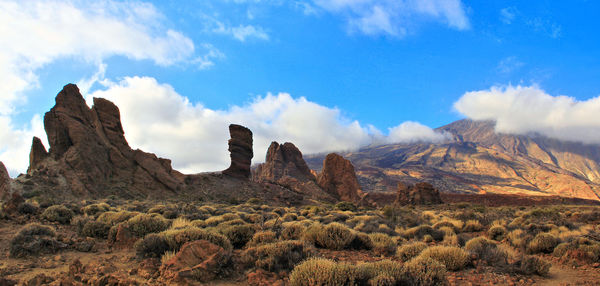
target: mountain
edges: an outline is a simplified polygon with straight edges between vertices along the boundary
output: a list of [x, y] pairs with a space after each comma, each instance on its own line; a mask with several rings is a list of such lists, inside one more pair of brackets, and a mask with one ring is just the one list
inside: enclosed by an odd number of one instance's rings
[[[429, 143], [395, 144], [363, 148], [355, 152], [349, 152], [341, 154], [354, 164], [362, 189], [369, 192], [377, 192], [396, 191], [398, 182], [414, 184], [422, 181], [430, 183], [443, 192], [450, 193], [489, 193], [535, 195], [554, 195], [596, 200], [600, 200], [600, 146], [556, 140], [535, 134], [526, 135], [497, 134], [494, 129], [495, 123], [490, 121], [475, 121], [464, 119], [436, 129], [440, 132], [447, 132], [452, 139], [447, 142], [437, 144]], [[317, 169], [322, 156], [313, 156], [306, 159], [311, 168]]]

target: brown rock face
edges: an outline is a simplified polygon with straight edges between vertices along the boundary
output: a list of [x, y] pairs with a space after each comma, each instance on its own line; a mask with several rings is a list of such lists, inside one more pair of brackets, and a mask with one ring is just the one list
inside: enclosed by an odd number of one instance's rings
[[94, 106], [90, 109], [86, 104], [76, 85], [69, 84], [56, 96], [56, 104], [44, 117], [44, 124], [50, 146], [48, 154], [38, 138], [34, 138], [31, 151], [29, 173], [33, 175], [48, 175], [48, 169], [52, 170], [52, 176], [64, 176], [72, 194], [76, 196], [90, 196], [95, 197], [130, 192], [135, 195], [152, 196], [160, 195], [165, 191], [175, 191], [181, 188], [183, 181], [182, 175], [172, 169], [169, 161], [139, 150], [132, 150], [125, 139], [118, 108], [110, 101], [94, 97]]
[[49, 155], [41, 140], [37, 137], [33, 137], [32, 144], [29, 157], [29, 164], [28, 173], [30, 172], [29, 171], [36, 168], [38, 164], [48, 157]]
[[253, 155], [253, 143], [252, 132], [247, 128], [241, 125], [231, 124], [229, 127], [230, 135], [231, 139], [228, 141], [229, 147], [228, 149], [230, 153], [231, 163], [229, 168], [223, 171], [222, 173], [235, 177], [246, 179], [250, 178], [251, 174], [250, 166]]
[[443, 203], [438, 190], [434, 188], [431, 184], [423, 182], [418, 183], [411, 187], [408, 186], [403, 183], [398, 183], [398, 191], [396, 199], [396, 203], [406, 205], [404, 204], [421, 205], [439, 204]]
[[354, 167], [350, 161], [335, 153], [329, 153], [326, 157], [323, 163], [323, 167], [321, 172], [318, 176], [317, 181], [318, 185], [326, 192], [336, 198], [346, 201], [358, 202], [362, 196], [362, 191], [360, 191], [360, 187], [355, 172]]
[[316, 184], [316, 177], [303, 159], [301, 151], [293, 144], [288, 142], [281, 144], [277, 142], [272, 142], [267, 152], [265, 163], [259, 164], [253, 175], [253, 181], [273, 183], [280, 185], [295, 191], [312, 197], [317, 199], [329, 201], [336, 201], [331, 195], [324, 193], [322, 189]]
[[199, 240], [184, 244], [179, 252], [162, 266], [160, 270], [161, 278], [169, 283], [185, 283], [187, 279], [205, 282], [215, 279], [223, 267], [228, 264], [231, 258], [231, 253], [225, 250], [221, 247], [204, 240]]
[[11, 190], [10, 186], [10, 182], [11, 180], [7, 170], [2, 162], [0, 162], [0, 200], [7, 200]]

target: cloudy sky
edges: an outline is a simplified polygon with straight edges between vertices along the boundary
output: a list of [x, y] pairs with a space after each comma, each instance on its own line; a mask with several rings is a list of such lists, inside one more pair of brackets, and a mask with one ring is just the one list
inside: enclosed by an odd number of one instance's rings
[[53, 106], [56, 93], [67, 83], [77, 83], [86, 98], [106, 97], [120, 106], [127, 139], [132, 146], [172, 159], [176, 168], [189, 173], [223, 169], [228, 163], [226, 145], [228, 123], [238, 123], [251, 127], [255, 136], [255, 161], [262, 161], [267, 147], [272, 140], [294, 142], [305, 153], [349, 150], [372, 144], [422, 141], [443, 142], [447, 137], [430, 129], [464, 118], [496, 120], [498, 132], [523, 134], [533, 132], [561, 139], [600, 144], [600, 40], [595, 35], [600, 28], [598, 1], [472, 1], [450, 0], [269, 0], [129, 1], [106, 0], [86, 1], [0, 0], [0, 159], [14, 176], [26, 170], [31, 139], [35, 135], [47, 142], [43, 129], [43, 114]]

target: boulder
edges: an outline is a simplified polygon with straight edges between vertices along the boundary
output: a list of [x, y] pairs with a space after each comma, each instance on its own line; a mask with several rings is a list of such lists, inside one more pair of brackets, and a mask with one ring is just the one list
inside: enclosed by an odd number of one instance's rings
[[398, 189], [395, 203], [404, 205], [408, 204], [415, 205], [422, 205], [439, 204], [443, 203], [440, 195], [439, 190], [435, 189], [431, 184], [424, 182], [418, 183], [413, 186], [408, 186], [405, 184], [400, 182], [398, 185]]
[[27, 172], [30, 173], [30, 170], [34, 169], [45, 159], [49, 156], [48, 152], [47, 152], [45, 147], [42, 142], [38, 137], [33, 137], [32, 144], [29, 157], [29, 167]]
[[169, 283], [179, 283], [184, 282], [188, 279], [203, 282], [213, 280], [218, 277], [220, 273], [226, 265], [230, 263], [231, 257], [231, 253], [216, 245], [205, 240], [199, 240], [185, 243], [178, 253], [172, 258], [163, 264], [160, 269], [161, 279]]
[[340, 200], [354, 202], [359, 202], [363, 195], [358, 182], [354, 168], [354, 167], [350, 161], [335, 153], [329, 153], [326, 157], [323, 163], [323, 167], [321, 173], [319, 173], [317, 180], [318, 185], [327, 193]]
[[10, 182], [11, 184], [11, 179], [6, 168], [2, 162], [0, 160], [0, 200], [4, 201], [8, 199], [11, 192], [11, 187]]
[[228, 142], [231, 161], [230, 167], [223, 171], [224, 174], [239, 178], [246, 179], [250, 178], [251, 174], [251, 160], [253, 157], [253, 143], [252, 132], [247, 128], [241, 125], [231, 124], [229, 127], [230, 136], [231, 138]]

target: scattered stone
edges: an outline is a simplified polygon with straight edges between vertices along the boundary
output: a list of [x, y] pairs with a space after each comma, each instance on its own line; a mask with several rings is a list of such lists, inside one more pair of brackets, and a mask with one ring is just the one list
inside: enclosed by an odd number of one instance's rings
[[137, 238], [126, 225], [122, 224], [121, 224], [117, 226], [117, 229], [116, 234], [113, 242], [112, 240], [109, 244], [110, 247], [116, 249], [128, 249], [132, 248], [134, 244], [137, 240]]
[[237, 178], [247, 179], [251, 176], [251, 172], [250, 168], [251, 164], [251, 160], [253, 157], [253, 143], [252, 132], [247, 128], [241, 125], [231, 124], [229, 127], [230, 136], [231, 138], [228, 142], [231, 161], [230, 167], [222, 172], [223, 173]]
[[255, 286], [264, 286], [279, 285], [283, 285], [283, 281], [279, 280], [276, 274], [271, 272], [268, 272], [262, 269], [257, 269], [256, 271], [248, 273], [247, 276], [247, 281], [248, 285]]
[[24, 284], [27, 286], [39, 286], [48, 284], [54, 281], [55, 279], [46, 275], [42, 273], [41, 273], [30, 279]]
[[139, 266], [137, 272], [140, 276], [146, 279], [157, 278], [159, 274], [159, 269], [161, 265], [161, 261], [156, 258], [149, 258], [142, 261]]

